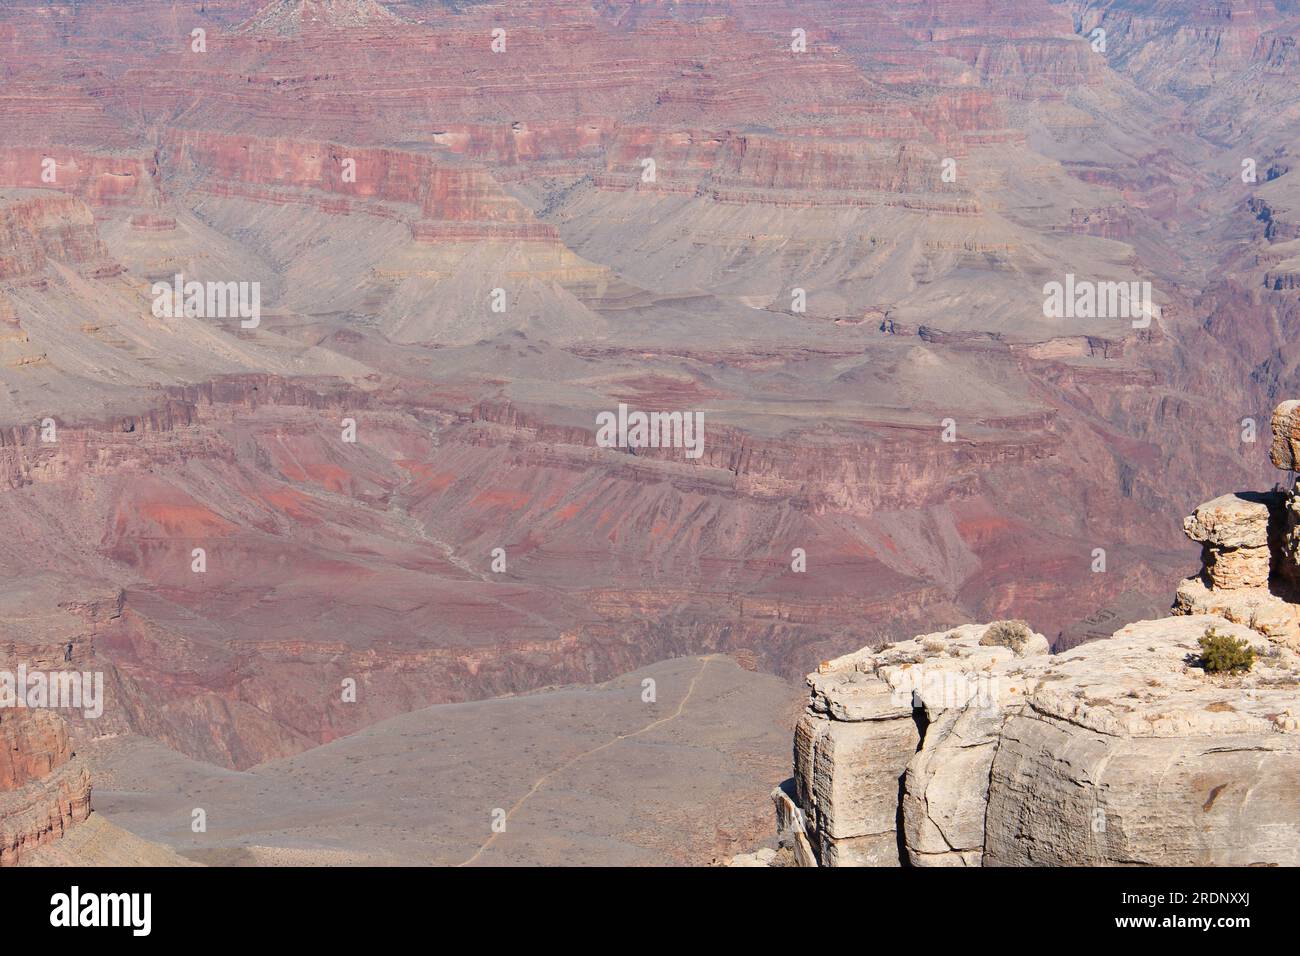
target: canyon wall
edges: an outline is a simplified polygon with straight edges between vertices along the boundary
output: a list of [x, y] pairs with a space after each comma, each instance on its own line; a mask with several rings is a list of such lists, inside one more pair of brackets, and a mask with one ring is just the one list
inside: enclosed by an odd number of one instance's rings
[[[1300, 858], [1300, 809], [1295, 785], [1300, 769], [1300, 630], [1296, 628], [1297, 495], [1287, 492], [1226, 495], [1200, 506], [1185, 522], [1186, 535], [1204, 545], [1202, 570], [1179, 587], [1173, 617], [1130, 624], [1104, 639], [1058, 654], [1021, 622], [966, 625], [824, 662], [808, 679], [811, 699], [794, 735], [794, 779], [773, 793], [784, 858], [800, 865], [941, 866], [1050, 865], [1296, 865]], [[1287, 402], [1274, 415], [1273, 463], [1294, 471], [1298, 402]], [[1242, 670], [1210, 671], [1201, 639], [1215, 633], [1252, 652], [1254, 662]]]
[[71, 827], [85, 820], [90, 814], [91, 786], [89, 772], [84, 763], [71, 749], [66, 726], [58, 715], [47, 711], [0, 710], [0, 866], [17, 864], [38, 848], [58, 839]]
[[[415, 708], [598, 680], [677, 655], [724, 651], [782, 676], [923, 630], [1015, 613], [1063, 649], [1155, 612], [1190, 547], [1169, 520], [1221, 487], [1259, 487], [1266, 478], [1243, 429], [1299, 380], [1294, 141], [1294, 17], [1284, 3], [1249, 4], [1249, 16], [1202, 4], [1017, 0], [658, 2], [222, 0], [170, 7], [145, 0], [69, 4], [13, 0], [0, 7], [6, 75], [0, 105], [0, 571], [15, 597], [0, 651], [58, 663], [63, 647], [106, 673], [108, 709], [98, 722], [67, 718], [73, 738], [134, 734], [228, 769], [296, 754]], [[1186, 610], [1260, 628], [1285, 604], [1261, 584], [1258, 533], [1238, 544], [1204, 514], [1197, 531], [1214, 562], [1205, 584], [1184, 584]], [[1073, 274], [1151, 279], [1161, 315], [1145, 329], [1113, 316], [1059, 320], [1043, 315], [1043, 284]], [[623, 404], [704, 414], [704, 452], [596, 446], [595, 416]], [[254, 329], [226, 316], [155, 316], [152, 284], [181, 274], [198, 281], [258, 283], [264, 315]], [[1108, 29], [1109, 53], [1091, 48], [1089, 29]], [[1258, 181], [1238, 180], [1242, 158], [1257, 159]], [[847, 841], [886, 830], [844, 823]]]

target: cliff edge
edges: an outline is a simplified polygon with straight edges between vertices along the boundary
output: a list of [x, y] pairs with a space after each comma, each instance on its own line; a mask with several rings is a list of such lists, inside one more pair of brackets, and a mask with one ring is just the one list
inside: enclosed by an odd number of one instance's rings
[[[1188, 537], [1202, 544], [1202, 570], [1178, 586], [1171, 617], [1129, 624], [1110, 637], [1053, 656], [1045, 638], [1018, 621], [963, 626], [827, 661], [807, 678], [810, 701], [794, 732], [794, 777], [774, 792], [780, 850], [736, 859], [744, 864], [920, 866], [1077, 865], [1300, 865], [1300, 601], [1300, 497], [1293, 491], [1225, 495], [1200, 506], [1183, 523]], [[1300, 402], [1286, 402], [1274, 413], [1272, 461], [1290, 472], [1300, 460]], [[1239, 659], [1219, 662], [1204, 641], [1218, 642]]]

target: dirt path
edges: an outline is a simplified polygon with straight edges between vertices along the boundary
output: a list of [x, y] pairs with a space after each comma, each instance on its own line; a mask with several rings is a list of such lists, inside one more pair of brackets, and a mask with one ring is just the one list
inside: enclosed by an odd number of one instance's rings
[[[706, 655], [701, 658], [700, 668], [691, 680], [686, 693], [672, 714], [658, 719], [635, 731], [619, 735], [604, 743], [578, 754], [539, 777], [525, 794], [506, 812], [505, 823], [536, 793], [554, 776], [568, 769], [584, 759], [609, 748], [622, 741], [637, 737], [679, 718], [693, 695], [698, 681], [715, 655]], [[495, 841], [499, 833], [494, 831], [490, 837], [467, 859], [456, 866], [467, 866], [473, 864]]]

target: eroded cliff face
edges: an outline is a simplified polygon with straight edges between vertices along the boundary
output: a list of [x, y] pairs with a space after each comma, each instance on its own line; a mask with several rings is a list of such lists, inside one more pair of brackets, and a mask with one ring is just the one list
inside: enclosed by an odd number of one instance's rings
[[14, 202], [0, 206], [0, 280], [7, 281], [24, 280], [31, 281], [41, 273], [51, 258], [83, 268], [105, 265], [108, 254], [94, 226], [93, 213], [84, 203], [70, 196], [31, 192]]
[[58, 715], [46, 710], [0, 710], [0, 866], [17, 864], [37, 848], [58, 839], [71, 827], [89, 817], [91, 789], [89, 772], [80, 758], [73, 753], [65, 724]]
[[[1044, 637], [1014, 624], [967, 625], [831, 660], [807, 678], [812, 697], [794, 735], [794, 779], [773, 793], [781, 841], [799, 865], [952, 866], [1041, 865], [1295, 865], [1300, 859], [1300, 801], [1294, 784], [1300, 772], [1300, 644], [1295, 593], [1297, 498], [1293, 492], [1227, 495], [1202, 505], [1185, 522], [1186, 535], [1203, 545], [1203, 570], [1179, 586], [1173, 617], [1130, 624], [1105, 638], [1053, 656]], [[1245, 672], [1209, 670], [1199, 640], [1212, 632], [1250, 646], [1255, 662]], [[1297, 402], [1287, 402], [1274, 415], [1273, 463], [1294, 470]]]
[[[1286, 143], [1291, 58], [1286, 10], [1257, 6], [1254, 19], [1164, 4], [1023, 2], [776, 0], [689, 3], [425, 2], [211, 0], [171, 15], [151, 0], [80, 4], [11, 0], [0, 11], [7, 70], [0, 111], [0, 528], [0, 573], [30, 592], [31, 627], [7, 645], [55, 661], [64, 635], [108, 677], [106, 717], [73, 732], [145, 734], [189, 755], [234, 768], [301, 751], [411, 708], [609, 677], [668, 655], [722, 650], [788, 675], [860, 646], [959, 621], [1021, 615], [1063, 647], [1062, 623], [1088, 616], [1090, 638], [1141, 615], [1188, 545], [1165, 520], [1217, 488], [1259, 485], [1247, 447], [1222, 441], [1293, 381], [1297, 215]], [[1041, 283], [1069, 272], [1154, 276], [1164, 313], [1146, 330], [1122, 321], [1044, 321]], [[595, 447], [594, 416], [621, 403], [707, 414], [704, 455]], [[176, 276], [262, 283], [262, 326], [151, 315], [151, 283]], [[1176, 58], [1194, 49], [1221, 119], [1177, 85]], [[1230, 189], [1204, 170], [1238, 162], [1238, 145], [1259, 156], [1259, 183]], [[1222, 109], [1224, 98], [1259, 80], [1268, 93], [1259, 109]], [[1116, 55], [1099, 56], [1085, 38], [1100, 15]], [[1118, 574], [1092, 574], [1088, 554], [1102, 544]], [[490, 53], [491, 29], [508, 26], [508, 53]], [[347, 677], [363, 689], [354, 707], [338, 700]], [[792, 27], [807, 30], [807, 54], [790, 50]], [[358, 422], [358, 443], [339, 440], [344, 418]], [[507, 551], [508, 570], [489, 570], [494, 548]], [[206, 550], [206, 572], [190, 571], [194, 548]]]
[[[945, 592], [887, 575], [871, 589], [847, 574], [804, 590], [782, 589], [786, 552], [770, 553], [773, 530], [793, 522], [848, 555], [854, 542], [822, 531], [814, 510], [763, 487], [772, 467], [795, 467], [790, 449], [768, 466], [696, 467], [594, 447], [590, 429], [550, 432], [502, 410], [431, 392], [362, 393], [336, 382], [304, 383], [253, 375], [174, 390], [153, 413], [85, 425], [63, 425], [57, 442], [43, 443], [36, 425], [0, 432], [1, 512], [27, 539], [49, 540], [51, 547], [36, 555], [16, 544], [0, 549], [26, 626], [8, 639], [14, 657], [58, 666], [65, 648], [106, 673], [105, 715], [93, 722], [73, 721], [86, 734], [142, 733], [198, 758], [238, 768], [293, 753], [419, 706], [530, 690], [541, 685], [598, 680], [699, 647], [743, 651], [771, 670], [788, 670], [812, 638], [830, 639], [857, 620], [882, 614], [903, 588], [919, 608], [949, 609]], [[605, 535], [614, 560], [593, 569], [588, 556], [593, 535]], [[354, 417], [365, 442], [339, 443], [340, 422]], [[740, 571], [728, 574], [699, 557], [700, 549], [724, 555]], [[339, 684], [350, 677], [362, 688], [357, 704], [341, 702]], [[490, 554], [499, 545], [510, 555], [505, 574], [490, 573]], [[656, 547], [656, 568], [643, 565], [646, 540]], [[204, 549], [206, 568], [193, 572], [193, 549]]]

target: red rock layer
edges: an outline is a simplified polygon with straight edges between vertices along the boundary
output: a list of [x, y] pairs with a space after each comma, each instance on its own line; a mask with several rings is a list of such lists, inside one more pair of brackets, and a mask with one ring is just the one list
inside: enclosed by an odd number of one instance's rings
[[[155, 185], [157, 169], [152, 159], [106, 156], [55, 146], [44, 149], [9, 148], [0, 153], [0, 186], [54, 189], [77, 196], [92, 206], [135, 205], [149, 205], [157, 201]], [[52, 183], [47, 177], [52, 173]]]
[[166, 141], [167, 175], [195, 182], [200, 190], [228, 196], [239, 196], [267, 203], [307, 203], [332, 213], [364, 212], [383, 215], [385, 204], [394, 204], [387, 214], [408, 220], [417, 238], [511, 238], [556, 240], [554, 227], [537, 221], [527, 208], [505, 193], [483, 168], [453, 163], [414, 152], [298, 140], [181, 132], [170, 134]]
[[88, 771], [71, 751], [66, 726], [60, 717], [46, 710], [0, 710], [0, 866], [13, 865], [21, 861], [26, 853], [59, 837], [71, 826], [87, 818], [90, 812], [91, 785]]
[[37, 196], [0, 205], [0, 279], [20, 279], [35, 276], [43, 270], [48, 259], [96, 269], [105, 268], [108, 255], [95, 228], [93, 212], [77, 198], [52, 193], [46, 196]]

